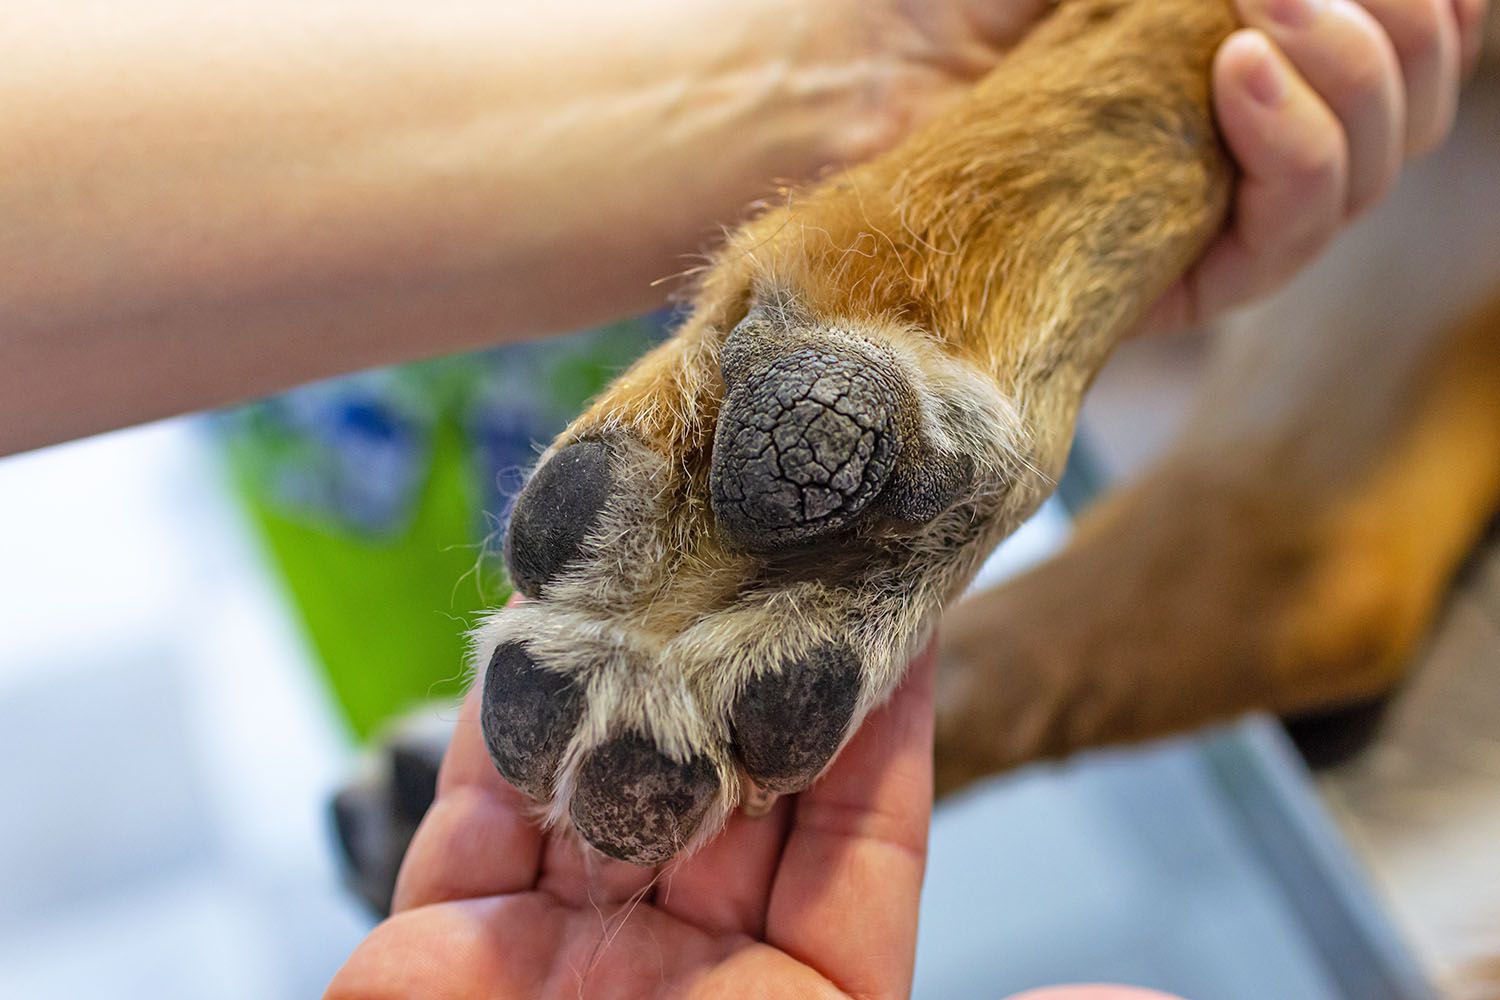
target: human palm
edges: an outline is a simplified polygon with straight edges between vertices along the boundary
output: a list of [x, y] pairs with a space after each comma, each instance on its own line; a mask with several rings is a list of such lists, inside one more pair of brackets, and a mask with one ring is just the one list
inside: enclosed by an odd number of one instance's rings
[[932, 656], [918, 660], [896, 697], [870, 717], [817, 786], [781, 801], [762, 819], [736, 815], [720, 836], [696, 854], [652, 870], [585, 855], [573, 838], [544, 832], [530, 819], [536, 808], [501, 779], [488, 759], [479, 729], [477, 698], [466, 700], [441, 774], [436, 799], [411, 846], [397, 886], [394, 916], [374, 931], [329, 986], [328, 998], [484, 997], [488, 1000], [602, 997], [905, 997], [910, 989], [918, 903], [932, 800]]

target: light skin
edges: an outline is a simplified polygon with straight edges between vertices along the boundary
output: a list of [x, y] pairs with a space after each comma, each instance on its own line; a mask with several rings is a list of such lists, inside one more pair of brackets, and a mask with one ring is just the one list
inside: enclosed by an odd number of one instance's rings
[[[775, 179], [800, 180], [878, 153], [995, 64], [1046, 5], [1038, 0], [770, 0], [520, 5], [438, 0], [156, 2], [146, 6], [80, 2], [10, 5], [0, 17], [7, 50], [0, 71], [0, 454], [261, 394], [339, 372], [562, 331], [662, 304], [669, 277]], [[675, 983], [716, 997], [773, 986], [896, 997], [908, 991], [930, 803], [930, 664], [919, 664], [891, 706], [876, 714], [819, 785], [758, 821], [735, 819], [726, 834], [657, 885], [606, 948], [595, 949], [611, 908], [652, 876], [607, 863], [589, 868], [573, 848], [548, 842], [528, 822], [523, 802], [495, 776], [468, 722], [450, 752], [439, 797], [402, 872], [397, 916], [376, 930], [339, 977], [334, 996], [413, 995], [486, 995], [551, 974], [560, 995], [576, 996], [580, 969], [597, 982]], [[1461, 70], [1476, 54], [1485, 0], [1239, 0], [1246, 28], [1225, 42], [1214, 67], [1216, 114], [1242, 175], [1231, 226], [1144, 322], [1146, 332], [1199, 322], [1279, 286], [1393, 183], [1405, 158], [1438, 142], [1450, 125]]]
[[1236, 0], [1246, 27], [1223, 44], [1215, 63], [1215, 108], [1226, 142], [1242, 170], [1232, 224], [1144, 323], [1147, 332], [1176, 329], [1207, 320], [1277, 289], [1310, 262], [1332, 238], [1393, 186], [1407, 157], [1427, 152], [1448, 133], [1455, 113], [1459, 81], [1477, 59], [1484, 0]]
[[0, 454], [174, 413], [239, 401], [327, 375], [579, 328], [664, 305], [670, 287], [652, 283], [678, 273], [779, 179], [802, 180], [881, 150], [984, 72], [1045, 4], [1038, 0], [909, 5], [900, 0], [653, 0], [649, 3], [574, 0], [545, 4], [477, 3], [470, 0], [221, 0], [155, 0], [147, 5], [77, 2], [7, 5], [0, 22], [0, 348]]
[[[415, 838], [398, 881], [392, 917], [377, 928], [331, 982], [325, 1000], [403, 1000], [412, 996], [506, 1000], [601, 998], [716, 1000], [757, 997], [898, 998], [909, 993], [932, 800], [932, 690], [935, 662], [930, 650], [917, 660], [889, 704], [873, 713], [818, 784], [800, 796], [782, 798], [765, 818], [733, 817], [724, 832], [699, 853], [658, 870], [639, 868], [587, 854], [572, 836], [543, 833], [530, 820], [534, 806], [500, 778], [487, 756], [479, 726], [477, 691], [464, 702], [440, 776], [435, 800]], [[1175, 1000], [1154, 991], [1098, 985], [1031, 991], [1012, 1000]]]

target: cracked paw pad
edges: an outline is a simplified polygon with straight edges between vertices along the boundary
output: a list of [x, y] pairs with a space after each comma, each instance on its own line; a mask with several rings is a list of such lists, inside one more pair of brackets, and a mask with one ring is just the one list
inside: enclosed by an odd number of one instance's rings
[[687, 844], [719, 791], [719, 779], [714, 765], [701, 755], [680, 763], [664, 755], [647, 738], [632, 734], [613, 739], [591, 751], [579, 770], [569, 812], [574, 826], [592, 846], [611, 857], [638, 865], [653, 865], [667, 861]]
[[902, 448], [900, 420], [904, 388], [894, 370], [872, 351], [809, 345], [791, 351], [760, 365], [752, 364], [726, 397], [716, 431], [710, 482], [711, 500], [718, 525], [735, 541], [750, 548], [775, 547], [814, 539], [845, 527], [869, 505], [886, 485]]
[[816, 648], [777, 671], [763, 673], [750, 680], [730, 709], [734, 748], [747, 773], [766, 791], [793, 792], [806, 788], [828, 764], [844, 739], [861, 692], [862, 676], [858, 659], [847, 646], [831, 643]]
[[501, 644], [493, 653], [485, 675], [481, 712], [481, 727], [490, 757], [504, 778], [527, 795], [539, 799], [549, 798], [559, 761], [583, 712], [582, 692], [564, 676], [540, 668], [519, 643]]
[[815, 542], [851, 528], [870, 515], [913, 526], [926, 523], [948, 508], [972, 482], [975, 464], [968, 457], [943, 453], [928, 442], [912, 377], [886, 348], [851, 335], [799, 324], [796, 319], [755, 310], [727, 336], [720, 361], [727, 392], [717, 419], [709, 481], [710, 502], [717, 527], [735, 545], [752, 551], [771, 552]]
[[584, 542], [609, 497], [613, 482], [610, 451], [605, 444], [597, 441], [584, 441], [565, 446], [533, 474], [513, 506], [505, 544], [505, 556], [515, 588], [528, 597], [539, 598], [542, 588], [582, 555]]

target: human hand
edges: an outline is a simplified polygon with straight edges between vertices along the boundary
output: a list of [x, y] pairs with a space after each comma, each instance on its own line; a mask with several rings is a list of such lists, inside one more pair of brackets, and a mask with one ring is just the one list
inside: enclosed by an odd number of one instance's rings
[[837, 167], [862, 161], [888, 149], [964, 94], [997, 63], [1054, 5], [1048, 0], [792, 0], [798, 8], [817, 12], [818, 21], [809, 27], [805, 45], [814, 50], [813, 61], [834, 69], [838, 77], [849, 81], [838, 132], [823, 150], [823, 167]]
[[327, 998], [483, 997], [492, 1000], [595, 996], [732, 998], [737, 996], [904, 997], [909, 992], [932, 799], [932, 688], [934, 657], [930, 649], [918, 659], [892, 701], [872, 714], [822, 779], [805, 793], [781, 799], [763, 819], [734, 816], [722, 834], [696, 854], [653, 871], [584, 855], [573, 839], [543, 833], [530, 820], [535, 807], [500, 778], [487, 756], [478, 722], [478, 690], [466, 700], [439, 781], [437, 796], [412, 843], [398, 881], [393, 916], [374, 930], [333, 980]]
[[[1454, 117], [1460, 80], [1477, 59], [1488, 0], [1235, 0], [1245, 26], [1222, 44], [1213, 68], [1215, 111], [1227, 144], [1242, 173], [1229, 227], [1152, 309], [1139, 328], [1140, 333], [1166, 332], [1206, 321], [1273, 291], [1309, 264], [1335, 235], [1390, 190], [1408, 157], [1428, 151], [1446, 136]], [[884, 148], [951, 101], [996, 65], [1050, 5], [1029, 0], [949, 0], [943, 4], [884, 0], [859, 7], [865, 45], [888, 67], [869, 96], [884, 112], [854, 119], [869, 123], [854, 159]]]
[[1241, 170], [1230, 226], [1148, 315], [1140, 332], [1164, 332], [1211, 320], [1225, 311], [1275, 290], [1308, 264], [1336, 234], [1392, 188], [1407, 158], [1430, 150], [1445, 137], [1453, 121], [1461, 78], [1477, 59], [1487, 0], [1236, 0], [1244, 25], [1221, 46], [1213, 68], [1215, 111], [1227, 145]]

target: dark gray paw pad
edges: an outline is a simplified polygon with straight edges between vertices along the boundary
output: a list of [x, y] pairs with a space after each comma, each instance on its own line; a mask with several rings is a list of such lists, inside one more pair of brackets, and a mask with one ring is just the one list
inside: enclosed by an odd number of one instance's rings
[[685, 846], [720, 789], [716, 770], [708, 758], [698, 757], [679, 763], [660, 753], [649, 739], [634, 734], [615, 738], [592, 751], [579, 770], [570, 808], [573, 825], [592, 846], [611, 857], [638, 865], [653, 865], [665, 862]]
[[821, 645], [777, 671], [763, 673], [750, 681], [730, 709], [734, 749], [749, 775], [764, 789], [777, 792], [794, 792], [807, 788], [828, 763], [844, 739], [862, 689], [861, 665], [853, 652], [841, 644]]
[[583, 544], [611, 492], [613, 482], [610, 453], [606, 445], [596, 440], [567, 445], [537, 470], [528, 481], [512, 509], [505, 545], [505, 555], [514, 587], [529, 597], [539, 598], [542, 587], [582, 554]]
[[505, 643], [495, 650], [485, 675], [481, 711], [481, 729], [491, 758], [504, 778], [532, 798], [545, 799], [551, 797], [553, 780], [562, 754], [582, 715], [582, 691], [562, 675], [540, 668], [519, 643]]
[[887, 483], [900, 456], [909, 391], [891, 363], [876, 350], [831, 343], [804, 345], [738, 371], [726, 365], [726, 378], [732, 382], [716, 428], [710, 479], [711, 503], [719, 527], [735, 542], [751, 549], [775, 549], [821, 537], [846, 527], [873, 502]]
[[914, 525], [925, 524], [949, 508], [975, 485], [976, 469], [973, 459], [967, 456], [946, 455], [930, 451], [900, 470], [880, 500], [882, 511], [895, 519]]

